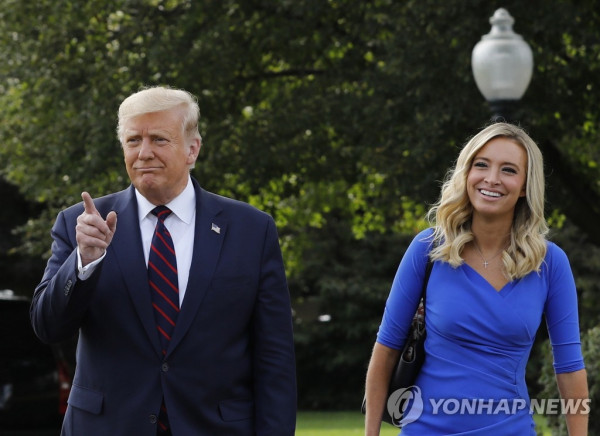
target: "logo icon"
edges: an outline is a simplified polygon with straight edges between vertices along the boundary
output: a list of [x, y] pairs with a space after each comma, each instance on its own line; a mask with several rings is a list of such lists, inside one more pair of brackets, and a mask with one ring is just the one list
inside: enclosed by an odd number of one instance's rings
[[414, 385], [407, 388], [402, 388], [395, 391], [389, 396], [387, 403], [387, 410], [392, 419], [392, 424], [397, 427], [400, 428], [409, 423], [416, 421], [421, 415], [423, 411], [423, 402], [420, 388]]

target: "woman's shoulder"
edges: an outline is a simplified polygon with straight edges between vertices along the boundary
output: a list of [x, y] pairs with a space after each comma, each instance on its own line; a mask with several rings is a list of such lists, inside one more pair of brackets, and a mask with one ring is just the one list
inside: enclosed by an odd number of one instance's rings
[[570, 263], [568, 257], [566, 253], [560, 246], [555, 243], [551, 241], [547, 240], [546, 243], [547, 248], [546, 253], [544, 260], [544, 264], [550, 269], [563, 267], [565, 266], [570, 267]]
[[433, 243], [434, 229], [432, 228], [428, 228], [421, 231], [415, 235], [409, 247], [409, 251], [411, 251], [415, 254], [423, 255], [429, 252]]
[[429, 227], [417, 233], [413, 240], [414, 241], [426, 244], [428, 245], [432, 243], [433, 239], [434, 229], [433, 227]]
[[546, 260], [551, 259], [555, 257], [562, 257], [566, 258], [567, 256], [564, 250], [558, 245], [556, 243], [549, 240], [546, 240], [546, 245], [547, 249], [546, 254]]

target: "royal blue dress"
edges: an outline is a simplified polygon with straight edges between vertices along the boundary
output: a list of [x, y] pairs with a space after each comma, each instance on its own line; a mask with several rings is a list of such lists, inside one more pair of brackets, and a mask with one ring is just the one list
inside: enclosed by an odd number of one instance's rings
[[[426, 307], [426, 353], [425, 362], [415, 383], [419, 390], [412, 392], [415, 399], [407, 408], [401, 436], [469, 435], [536, 436], [525, 378], [525, 369], [538, 327], [545, 314], [554, 357], [555, 373], [573, 372], [584, 368], [581, 349], [575, 284], [567, 257], [562, 249], [548, 241], [548, 250], [540, 272], [532, 272], [523, 278], [507, 283], [499, 292], [466, 263], [454, 269], [447, 263], [438, 261], [434, 263], [427, 290]], [[376, 341], [393, 349], [401, 349], [406, 338], [409, 325], [419, 301], [432, 230], [428, 229], [416, 236], [407, 250], [396, 273]]]

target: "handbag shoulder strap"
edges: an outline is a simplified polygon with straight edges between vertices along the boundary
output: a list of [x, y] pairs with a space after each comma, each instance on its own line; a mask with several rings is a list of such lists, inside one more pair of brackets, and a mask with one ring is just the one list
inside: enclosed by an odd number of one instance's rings
[[424, 277], [422, 291], [423, 306], [425, 309], [426, 296], [426, 292], [430, 275], [432, 270], [433, 264], [432, 260], [431, 259], [428, 254], [427, 258], [427, 262]]

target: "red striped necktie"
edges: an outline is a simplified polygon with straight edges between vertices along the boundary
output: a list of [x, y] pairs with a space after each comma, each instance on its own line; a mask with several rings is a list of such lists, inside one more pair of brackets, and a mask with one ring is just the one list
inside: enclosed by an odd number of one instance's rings
[[151, 211], [158, 219], [151, 245], [148, 264], [148, 273], [154, 311], [163, 354], [166, 353], [179, 311], [179, 297], [177, 267], [174, 245], [171, 236], [164, 223], [165, 219], [171, 214], [171, 210], [164, 206], [158, 206]]
[[[162, 355], [166, 354], [179, 311], [179, 296], [177, 266], [174, 245], [171, 236], [164, 223], [165, 219], [171, 214], [171, 210], [165, 206], [158, 206], [151, 211], [158, 218], [150, 249], [148, 264], [148, 276], [157, 329], [162, 349]], [[164, 400], [158, 418], [158, 434], [169, 434], [169, 425]]]

